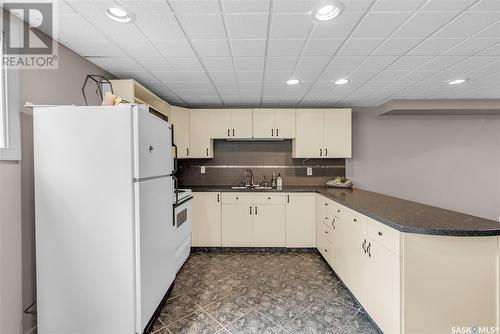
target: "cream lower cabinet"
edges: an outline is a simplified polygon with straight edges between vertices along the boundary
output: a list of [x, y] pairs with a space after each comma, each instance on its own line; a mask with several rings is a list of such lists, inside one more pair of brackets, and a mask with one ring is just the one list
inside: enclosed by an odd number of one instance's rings
[[315, 193], [287, 193], [286, 196], [286, 247], [292, 248], [295, 247], [301, 247], [312, 248], [316, 247], [316, 201], [317, 197]]
[[224, 204], [222, 208], [222, 246], [227, 247], [250, 247], [254, 246], [254, 219], [252, 214], [253, 210], [252, 203], [246, 204]]
[[285, 205], [281, 204], [257, 204], [256, 202], [254, 209], [254, 246], [259, 247], [285, 247]]
[[194, 246], [221, 247], [221, 193], [217, 192], [193, 192], [192, 217], [192, 245]]

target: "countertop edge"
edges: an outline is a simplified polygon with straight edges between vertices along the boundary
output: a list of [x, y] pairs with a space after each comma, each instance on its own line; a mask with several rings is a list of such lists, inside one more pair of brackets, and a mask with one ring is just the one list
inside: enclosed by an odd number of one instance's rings
[[[291, 192], [316, 193], [369, 217], [381, 223], [404, 233], [422, 234], [426, 235], [445, 236], [470, 237], [477, 237], [500, 236], [500, 222], [498, 228], [494, 229], [468, 230], [419, 227], [415, 226], [405, 226], [386, 218], [377, 215], [365, 209], [351, 205], [343, 201], [341, 201], [327, 193], [326, 190], [331, 188], [309, 186], [311, 187], [299, 187], [290, 187], [279, 190], [274, 189], [269, 192]], [[195, 192], [246, 192], [257, 193], [268, 192], [263, 190], [251, 191], [230, 189], [229, 187], [213, 186], [191, 186], [193, 187], [185, 186]], [[436, 207], [436, 210], [449, 210]], [[386, 196], [382, 194], [372, 193], [377, 195]], [[409, 202], [409, 201], [397, 198], [399, 200]], [[425, 204], [414, 202], [418, 204], [425, 205]]]

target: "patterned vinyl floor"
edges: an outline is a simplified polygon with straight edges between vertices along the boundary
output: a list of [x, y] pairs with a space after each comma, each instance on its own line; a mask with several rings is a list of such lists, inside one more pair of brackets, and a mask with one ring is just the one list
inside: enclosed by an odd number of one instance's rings
[[354, 334], [359, 333], [381, 333], [372, 323], [358, 303], [333, 273], [318, 253], [220, 252], [211, 253], [194, 252], [177, 275], [174, 288], [153, 330], [154, 334], [175, 334], [246, 333], [271, 334], [298, 333], [302, 334], [313, 333], [323, 334], [336, 333]]

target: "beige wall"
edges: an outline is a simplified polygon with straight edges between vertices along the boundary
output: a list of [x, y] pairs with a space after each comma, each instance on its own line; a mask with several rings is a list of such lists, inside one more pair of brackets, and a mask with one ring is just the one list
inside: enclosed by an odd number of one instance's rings
[[[86, 74], [103, 74], [109, 79], [111, 76], [75, 53], [61, 45], [59, 49], [59, 70], [27, 70], [22, 72], [21, 79], [21, 100], [23, 104], [28, 101], [37, 104], [72, 104], [83, 105], [84, 101], [81, 90]], [[21, 177], [20, 181], [22, 202], [21, 228], [22, 234], [22, 304], [25, 309], [36, 299], [35, 262], [35, 228], [34, 214], [35, 210], [34, 201], [33, 174], [33, 146], [32, 117], [30, 109], [24, 108], [21, 118], [22, 156], [20, 172]], [[33, 317], [25, 314], [23, 321], [25, 331], [29, 330], [36, 323]]]
[[352, 178], [356, 187], [395, 196], [486, 218], [498, 220], [500, 216], [500, 116], [377, 116], [377, 108], [355, 108], [353, 116], [353, 158], [346, 161], [346, 175]]

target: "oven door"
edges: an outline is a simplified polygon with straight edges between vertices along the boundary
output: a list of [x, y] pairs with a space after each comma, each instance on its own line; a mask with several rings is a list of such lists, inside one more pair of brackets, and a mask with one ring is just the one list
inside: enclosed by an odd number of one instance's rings
[[180, 269], [188, 257], [190, 253], [191, 248], [192, 210], [192, 196], [180, 200], [179, 204], [175, 205], [174, 210], [174, 217], [176, 249], [175, 252], [175, 263], [176, 273]]

